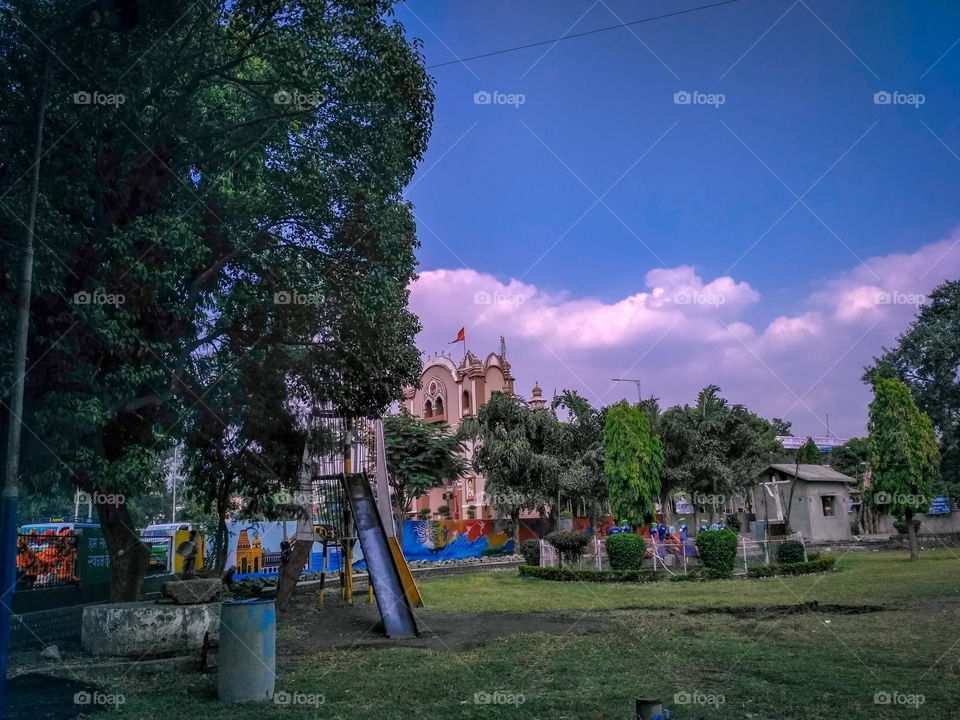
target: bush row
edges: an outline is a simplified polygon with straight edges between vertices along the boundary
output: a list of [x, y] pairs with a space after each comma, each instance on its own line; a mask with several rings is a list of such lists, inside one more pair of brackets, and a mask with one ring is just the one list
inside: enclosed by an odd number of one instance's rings
[[780, 565], [767, 565], [748, 568], [748, 577], [757, 578], [770, 577], [780, 575], [796, 575], [826, 572], [833, 569], [837, 559], [831, 555], [827, 555], [805, 562], [799, 562]]
[[664, 579], [663, 574], [650, 570], [616, 571], [602, 571], [565, 568], [557, 568], [526, 565], [519, 565], [519, 576], [558, 581], [573, 581], [603, 583], [610, 582], [654, 582]]

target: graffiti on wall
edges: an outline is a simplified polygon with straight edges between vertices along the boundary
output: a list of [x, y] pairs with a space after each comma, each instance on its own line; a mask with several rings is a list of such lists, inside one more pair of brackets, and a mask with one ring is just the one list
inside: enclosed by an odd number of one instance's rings
[[513, 542], [510, 536], [508, 524], [488, 519], [474, 519], [472, 520], [421, 520], [404, 522], [402, 532], [402, 547], [404, 556], [409, 560], [446, 560], [491, 555], [508, 554], [513, 552]]

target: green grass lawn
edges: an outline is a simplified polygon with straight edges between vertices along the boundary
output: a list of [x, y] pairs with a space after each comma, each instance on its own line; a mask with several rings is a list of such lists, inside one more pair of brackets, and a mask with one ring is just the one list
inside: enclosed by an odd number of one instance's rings
[[[918, 563], [910, 564], [903, 553], [853, 553], [842, 557], [834, 574], [783, 579], [651, 584], [631, 586], [562, 583], [518, 578], [515, 572], [483, 573], [422, 583], [426, 606], [442, 610], [494, 611], [579, 610], [597, 624], [585, 635], [575, 625], [565, 634], [528, 633], [509, 636], [457, 651], [402, 648], [331, 650], [283, 661], [278, 669], [277, 690], [324, 696], [320, 705], [233, 707], [217, 703], [215, 677], [168, 672], [147, 675], [89, 670], [84, 676], [127, 698], [119, 709], [94, 716], [141, 719], [198, 718], [241, 720], [256, 718], [406, 719], [411, 718], [631, 718], [635, 696], [660, 695], [679, 719], [748, 718], [755, 720], [876, 720], [888, 718], [960, 719], [960, 555], [952, 550], [924, 551]], [[792, 615], [734, 613], [721, 610], [809, 602], [885, 605], [886, 611], [860, 614], [812, 613]], [[477, 693], [503, 692], [513, 704], [476, 704]], [[919, 707], [873, 702], [879, 692], [919, 702]], [[722, 611], [688, 614], [685, 608], [709, 606]], [[702, 702], [682, 704], [686, 696]]]

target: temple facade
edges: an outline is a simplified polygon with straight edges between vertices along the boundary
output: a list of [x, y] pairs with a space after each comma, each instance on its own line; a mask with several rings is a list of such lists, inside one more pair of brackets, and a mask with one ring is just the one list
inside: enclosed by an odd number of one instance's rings
[[[405, 392], [405, 406], [407, 411], [429, 423], [445, 423], [455, 431], [464, 419], [476, 415], [478, 410], [495, 392], [514, 393], [514, 381], [509, 362], [498, 353], [489, 353], [483, 361], [468, 350], [459, 364], [446, 354], [433, 355], [425, 361], [419, 388], [408, 388]], [[451, 519], [486, 519], [496, 517], [485, 491], [483, 476], [470, 469], [466, 476], [456, 481], [434, 489], [415, 501], [411, 511], [412, 517], [428, 512], [431, 518], [439, 517], [439, 509], [446, 505]], [[539, 386], [535, 386], [530, 402], [535, 408], [545, 405]], [[468, 442], [466, 451], [468, 460], [472, 459], [474, 448]]]

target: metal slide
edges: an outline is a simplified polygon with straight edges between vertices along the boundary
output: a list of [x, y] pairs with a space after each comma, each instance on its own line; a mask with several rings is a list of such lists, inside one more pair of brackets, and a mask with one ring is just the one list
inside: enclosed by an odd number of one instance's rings
[[351, 473], [343, 475], [346, 494], [353, 513], [356, 529], [387, 636], [398, 637], [410, 637], [419, 635], [416, 620], [413, 614], [410, 601], [405, 591], [402, 577], [392, 552], [374, 499], [369, 480], [365, 475]]

